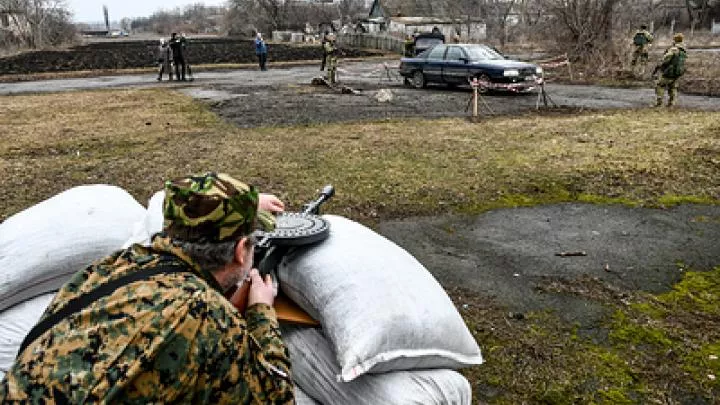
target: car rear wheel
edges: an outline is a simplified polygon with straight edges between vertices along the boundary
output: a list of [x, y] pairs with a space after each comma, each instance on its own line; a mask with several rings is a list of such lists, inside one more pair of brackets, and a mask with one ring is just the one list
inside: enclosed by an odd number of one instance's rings
[[418, 89], [422, 89], [422, 88], [426, 87], [426, 81], [424, 75], [421, 70], [420, 72], [419, 70], [414, 72], [412, 82], [413, 86]]

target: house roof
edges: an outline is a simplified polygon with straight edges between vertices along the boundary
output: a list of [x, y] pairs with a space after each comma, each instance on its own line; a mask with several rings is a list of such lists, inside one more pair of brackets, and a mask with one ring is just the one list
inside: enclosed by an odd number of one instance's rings
[[383, 17], [387, 18], [404, 16], [409, 17], [438, 17], [445, 16], [449, 10], [448, 2], [453, 0], [374, 0], [373, 4], [370, 11], [370, 17]]

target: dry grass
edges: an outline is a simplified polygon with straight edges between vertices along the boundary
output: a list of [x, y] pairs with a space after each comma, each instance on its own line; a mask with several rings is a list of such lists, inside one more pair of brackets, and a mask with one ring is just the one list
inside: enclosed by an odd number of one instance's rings
[[647, 110], [554, 117], [532, 116], [494, 119], [477, 124], [458, 119], [346, 124], [282, 128], [239, 129], [219, 121], [216, 116], [189, 98], [163, 89], [151, 90], [129, 90], [4, 97], [0, 99], [3, 118], [0, 122], [0, 184], [6, 190], [24, 190], [20, 193], [3, 193], [1, 219], [73, 185], [106, 182], [124, 186], [142, 202], [160, 187], [162, 179], [210, 169], [228, 171], [275, 191], [296, 207], [324, 183], [335, 183], [339, 194], [331, 209], [351, 217], [367, 220], [454, 211], [478, 212], [498, 206], [592, 199], [622, 199], [640, 204], [659, 205], [670, 196], [689, 196], [700, 201], [717, 202], [720, 193], [720, 132], [719, 113]]

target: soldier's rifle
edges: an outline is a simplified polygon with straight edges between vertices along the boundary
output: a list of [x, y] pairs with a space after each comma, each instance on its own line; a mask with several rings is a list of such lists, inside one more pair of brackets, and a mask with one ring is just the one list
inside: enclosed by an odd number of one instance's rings
[[[302, 211], [294, 213], [282, 213], [277, 218], [276, 229], [272, 232], [258, 234], [259, 239], [255, 246], [254, 262], [261, 276], [272, 275], [277, 283], [276, 270], [284, 256], [294, 248], [314, 244], [326, 239], [329, 234], [329, 223], [320, 216], [320, 206], [334, 196], [334, 189], [333, 185], [326, 185], [316, 199], [304, 205]], [[309, 325], [319, 325], [316, 321], [286, 297], [279, 293], [274, 304], [279, 320]], [[247, 309], [250, 285], [249, 280], [242, 280], [238, 287], [228, 293], [229, 299], [242, 314]]]

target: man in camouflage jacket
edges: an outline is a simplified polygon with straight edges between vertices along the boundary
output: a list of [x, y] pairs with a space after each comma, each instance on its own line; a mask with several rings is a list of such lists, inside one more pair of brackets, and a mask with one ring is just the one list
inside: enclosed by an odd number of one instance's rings
[[[0, 402], [47, 403], [223, 403], [242, 404], [290, 403], [294, 401], [288, 354], [280, 335], [273, 305], [275, 293], [270, 279], [262, 280], [255, 269], [251, 270], [254, 238], [250, 234], [257, 228], [271, 228], [274, 223], [270, 211], [283, 211], [283, 203], [273, 195], [259, 194], [255, 189], [224, 174], [209, 173], [165, 183], [164, 231], [154, 236], [151, 248], [136, 245], [115, 253], [77, 273], [60, 290], [44, 315], [43, 319], [60, 310], [72, 299], [127, 275], [162, 269], [149, 277], [123, 285], [59, 321], [28, 344], [0, 384]], [[246, 314], [240, 314], [222, 294], [244, 277], [252, 280]]]
[[655, 92], [656, 90], [656, 107], [661, 107], [663, 103], [665, 90], [668, 89], [668, 97], [667, 106], [672, 108], [675, 104], [677, 96], [678, 80], [685, 72], [685, 61], [687, 57], [687, 52], [684, 43], [684, 34], [678, 33], [673, 36], [673, 45], [666, 50], [660, 63], [656, 66], [654, 74], [661, 73], [656, 81]]
[[635, 66], [638, 60], [638, 58], [643, 65], [647, 64], [649, 56], [649, 52], [648, 49], [652, 43], [654, 39], [653, 35], [649, 32], [646, 25], [641, 25], [639, 30], [634, 34], [633, 39], [634, 50], [631, 64]]

